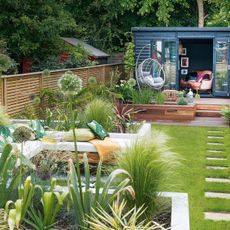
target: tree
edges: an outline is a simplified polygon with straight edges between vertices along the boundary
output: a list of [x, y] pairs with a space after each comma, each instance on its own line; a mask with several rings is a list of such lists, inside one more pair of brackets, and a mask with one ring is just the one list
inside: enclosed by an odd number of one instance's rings
[[198, 27], [204, 27], [204, 1], [202, 0], [197, 0], [198, 12]]
[[8, 45], [10, 53], [19, 63], [22, 57], [40, 55], [45, 56], [59, 51], [60, 45], [60, 35], [65, 35], [67, 33], [75, 30], [76, 24], [70, 13], [64, 9], [64, 8], [68, 0], [15, 0], [0, 0], [1, 9], [0, 20], [0, 25], [1, 37], [5, 39]]
[[211, 26], [230, 26], [230, 1], [228, 0], [209, 0], [209, 4], [210, 2], [212, 5], [212, 10], [213, 8], [212, 14], [209, 18], [208, 21], [208, 25]]
[[[78, 2], [72, 0], [65, 8], [73, 14], [77, 23], [77, 33], [79, 37], [83, 38], [93, 45], [104, 50], [108, 50], [111, 52], [123, 51], [124, 44], [132, 39], [126, 33], [131, 31], [131, 27], [140, 26], [195, 26], [197, 17], [191, 17], [191, 12], [194, 8], [194, 1], [182, 0], [116, 0], [118, 1], [110, 0], [99, 0], [95, 1], [87, 0], [78, 0]], [[188, 8], [192, 4], [192, 10]], [[195, 10], [193, 14], [197, 14]]]

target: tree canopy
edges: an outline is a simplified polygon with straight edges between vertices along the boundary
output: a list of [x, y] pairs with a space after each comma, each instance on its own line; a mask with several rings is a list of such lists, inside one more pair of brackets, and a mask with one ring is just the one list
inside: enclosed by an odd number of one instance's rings
[[[10, 55], [18, 61], [23, 57], [27, 56], [34, 57], [45, 57], [52, 54], [54, 55], [58, 53], [62, 47], [60, 36], [71, 36], [86, 40], [97, 47], [109, 52], [114, 52], [123, 51], [125, 43], [131, 39], [130, 35], [131, 27], [138, 26], [198, 26], [198, 11], [202, 12], [200, 16], [203, 21], [205, 26], [229, 26], [230, 20], [230, 0], [96, 0], [98, 1], [85, 0], [0, 0], [1, 9], [0, 16], [0, 39], [4, 39], [7, 43]], [[200, 6], [198, 2], [202, 3]]]

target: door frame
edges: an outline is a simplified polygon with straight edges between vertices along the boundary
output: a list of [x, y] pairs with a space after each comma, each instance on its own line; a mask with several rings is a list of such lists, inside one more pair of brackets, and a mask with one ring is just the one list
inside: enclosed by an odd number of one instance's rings
[[[175, 55], [176, 61], [175, 59], [176, 65], [176, 75], [175, 84], [176, 82], [175, 89], [178, 90], [179, 90], [179, 70], [178, 72], [179, 64], [178, 66], [179, 62], [178, 53], [179, 45], [179, 39], [176, 37], [166, 37], [162, 36], [164, 37], [153, 37], [151, 40], [150, 45], [151, 43], [150, 53], [150, 57], [152, 57], [153, 49], [153, 41], [162, 41], [162, 58], [164, 59], [165, 57], [165, 41], [170, 41], [175, 42], [176, 46], [175, 49], [176, 47]], [[164, 60], [163, 59], [161, 65], [164, 61]]]
[[[199, 35], [195, 35], [194, 37], [183, 35], [185, 36], [178, 36], [178, 44], [180, 39], [181, 41], [182, 39], [184, 40], [189, 39], [200, 40], [207, 39], [212, 40], [213, 46], [213, 56], [212, 71], [214, 73], [215, 64], [214, 59], [214, 44], [215, 36], [211, 35], [210, 36], [208, 35], [203, 35], [205, 36]], [[203, 97], [210, 97], [214, 96], [213, 92], [214, 82], [212, 82], [212, 95], [208, 96], [210, 95], [206, 95]], [[180, 65], [178, 68], [178, 79], [179, 77]], [[178, 61], [179, 59], [179, 52], [178, 54]], [[214, 76], [213, 74], [213, 78], [214, 80]], [[178, 80], [179, 82], [179, 79]]]
[[[218, 97], [229, 97], [230, 95], [230, 41], [229, 37], [215, 37], [213, 44], [213, 96]], [[227, 55], [228, 61], [227, 65], [228, 75], [227, 84], [228, 84], [227, 88], [227, 92], [217, 92], [215, 91], [216, 75], [216, 45], [217, 41], [226, 41], [228, 44], [228, 48]]]

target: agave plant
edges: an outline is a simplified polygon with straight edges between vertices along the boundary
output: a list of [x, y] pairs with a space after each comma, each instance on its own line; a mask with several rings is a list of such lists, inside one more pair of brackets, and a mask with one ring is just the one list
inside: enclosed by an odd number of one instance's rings
[[112, 206], [109, 205], [109, 212], [108, 212], [101, 207], [100, 206], [97, 210], [93, 209], [92, 214], [86, 222], [90, 225], [89, 229], [95, 230], [96, 229], [101, 230], [105, 230], [112, 229], [114, 230], [129, 229], [154, 230], [166, 230], [164, 227], [157, 223], [153, 221], [151, 221], [141, 220], [141, 217], [145, 211], [145, 208], [141, 207], [137, 208], [135, 207], [127, 211], [126, 206], [126, 202], [123, 200], [121, 203], [114, 201]]
[[54, 229], [53, 227], [55, 223], [56, 217], [60, 209], [64, 204], [64, 202], [67, 198], [68, 196], [68, 192], [60, 192], [54, 191], [54, 189], [56, 185], [56, 179], [52, 178], [51, 183], [50, 191], [44, 192], [42, 188], [40, 187], [39, 187], [42, 193], [41, 201], [42, 205], [43, 208], [42, 213], [38, 210], [37, 210], [32, 206], [28, 213], [29, 218], [25, 219], [25, 222], [35, 229], [36, 230], [49, 230]]
[[34, 193], [35, 186], [33, 185], [31, 181], [31, 177], [29, 175], [26, 180], [23, 187], [22, 192], [22, 196], [14, 202], [10, 200], [7, 202], [5, 208], [6, 216], [10, 230], [19, 229], [20, 229], [21, 224], [27, 212], [29, 207], [31, 204]]
[[[88, 161], [86, 153], [83, 158], [84, 162], [85, 180], [85, 184], [84, 188], [80, 186], [76, 172], [75, 168], [72, 161], [70, 161], [70, 169], [68, 186], [69, 186], [70, 197], [73, 203], [74, 208], [75, 212], [77, 225], [83, 228], [87, 228], [89, 223], [85, 222], [90, 215], [91, 217], [92, 209], [97, 210], [99, 206], [104, 209], [108, 208], [108, 206], [117, 196], [117, 195], [123, 191], [127, 191], [134, 196], [134, 193], [131, 186], [129, 186], [130, 181], [129, 175], [125, 170], [119, 169], [114, 170], [108, 177], [105, 182], [101, 183], [101, 178], [102, 164], [100, 161], [97, 168], [95, 187], [94, 190], [90, 188], [90, 171]], [[117, 177], [122, 174], [126, 175], [126, 179], [118, 183], [115, 188], [111, 192], [112, 184]]]
[[8, 230], [9, 228], [7, 221], [5, 219], [5, 210], [4, 209], [0, 209], [0, 229], [3, 230]]
[[19, 174], [14, 174], [14, 170], [16, 166], [16, 163], [17, 159], [13, 153], [12, 155], [12, 147], [10, 144], [6, 144], [4, 148], [2, 153], [0, 157], [0, 208], [3, 208], [8, 200], [9, 200], [12, 194], [17, 187], [17, 186], [19, 182], [19, 178], [20, 178]]

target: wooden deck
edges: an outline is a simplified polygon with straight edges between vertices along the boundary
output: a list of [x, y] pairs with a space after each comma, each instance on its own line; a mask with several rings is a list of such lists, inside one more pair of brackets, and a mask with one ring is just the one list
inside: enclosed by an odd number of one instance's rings
[[201, 98], [195, 102], [197, 103], [195, 104], [208, 105], [230, 105], [230, 99], [220, 98]]
[[230, 99], [210, 98], [202, 98], [200, 99], [195, 101], [196, 105], [196, 116], [194, 120], [188, 121], [178, 121], [180, 122], [174, 121], [166, 121], [158, 120], [150, 123], [156, 124], [183, 126], [191, 126], [222, 127], [229, 127], [228, 123], [225, 119], [221, 117], [220, 110], [225, 106], [230, 106]]
[[220, 110], [225, 106], [230, 106], [230, 99], [211, 98], [210, 98], [202, 98], [198, 100], [196, 100], [196, 116], [199, 117], [221, 117]]

